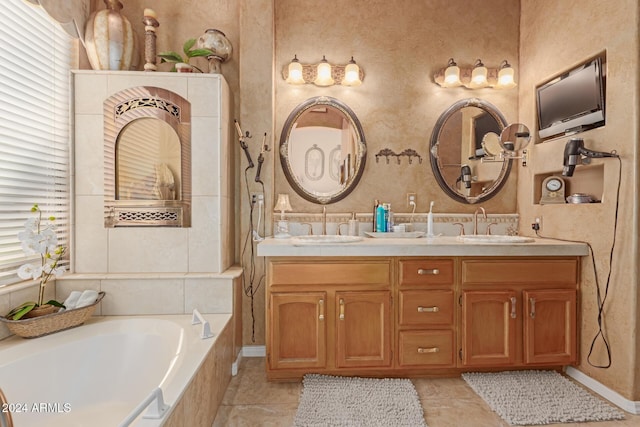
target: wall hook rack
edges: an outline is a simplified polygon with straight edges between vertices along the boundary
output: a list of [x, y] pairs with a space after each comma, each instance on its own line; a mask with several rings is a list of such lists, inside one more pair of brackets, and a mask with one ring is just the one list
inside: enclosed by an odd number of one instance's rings
[[389, 164], [389, 156], [395, 156], [399, 165], [401, 162], [401, 156], [405, 156], [409, 158], [408, 159], [409, 164], [412, 164], [412, 158], [416, 156], [421, 164], [422, 162], [422, 157], [415, 150], [411, 149], [405, 149], [399, 154], [388, 148], [384, 148], [375, 155], [376, 159], [376, 163], [378, 163], [380, 157], [384, 156], [386, 159], [386, 163]]
[[418, 152], [413, 149], [405, 149], [405, 150], [401, 152], [398, 156], [407, 156], [408, 158], [408, 163], [412, 165], [412, 159], [413, 157], [417, 157], [419, 161], [420, 165], [422, 162], [422, 157]]

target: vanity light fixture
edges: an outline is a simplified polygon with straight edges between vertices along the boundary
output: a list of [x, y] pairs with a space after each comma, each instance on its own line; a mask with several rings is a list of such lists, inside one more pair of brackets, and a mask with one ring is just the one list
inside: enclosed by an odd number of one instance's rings
[[285, 81], [290, 84], [313, 84], [324, 87], [333, 85], [354, 86], [359, 86], [362, 82], [364, 78], [364, 73], [352, 56], [348, 64], [335, 64], [329, 63], [324, 55], [319, 63], [313, 64], [302, 64], [298, 59], [296, 54], [290, 63], [283, 67], [282, 74]]
[[514, 71], [510, 64], [505, 60], [501, 64], [499, 68], [487, 68], [479, 58], [472, 67], [459, 67], [451, 57], [446, 67], [437, 72], [434, 76], [434, 82], [442, 87], [449, 88], [463, 86], [468, 89], [478, 89], [488, 87], [499, 89], [508, 89], [516, 86], [514, 78]]
[[291, 237], [289, 233], [289, 221], [285, 219], [284, 212], [287, 211], [293, 211], [290, 203], [288, 194], [278, 194], [278, 198], [274, 207], [274, 211], [280, 211], [280, 219], [276, 221], [275, 225], [274, 238], [287, 238]]
[[297, 58], [297, 55], [294, 55], [294, 59], [290, 63], [288, 66], [288, 76], [285, 81], [290, 84], [304, 84], [305, 82], [303, 75], [303, 70], [302, 65]]

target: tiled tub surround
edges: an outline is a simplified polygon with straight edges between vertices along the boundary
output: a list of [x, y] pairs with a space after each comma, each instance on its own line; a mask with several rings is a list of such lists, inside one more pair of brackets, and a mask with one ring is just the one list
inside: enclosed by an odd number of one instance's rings
[[[22, 402], [30, 406], [40, 402], [58, 403], [61, 407], [60, 411], [14, 413], [15, 424], [25, 427], [39, 425], [56, 426], [79, 425], [111, 426], [118, 425], [157, 387], [161, 388], [164, 400], [170, 407], [161, 419], [136, 419], [135, 426], [211, 426], [230, 379], [233, 354], [233, 331], [232, 316], [228, 314], [204, 314], [215, 337], [200, 339], [201, 325], [191, 325], [191, 316], [176, 316], [94, 317], [84, 326], [34, 340], [25, 340], [16, 337], [0, 342], [0, 357], [4, 363], [0, 369], [3, 389], [10, 402]], [[23, 381], [34, 382], [34, 363], [49, 374], [49, 381], [42, 381], [39, 387], [25, 389]], [[73, 375], [85, 371], [93, 371], [92, 375]]]
[[[463, 223], [465, 234], [473, 234], [473, 214], [465, 214], [433, 213], [434, 235], [451, 236], [457, 236], [460, 232], [460, 227], [454, 223]], [[495, 223], [491, 228], [491, 234], [502, 235], [512, 235], [517, 234], [519, 218], [518, 214], [488, 214], [486, 219], [478, 213], [478, 234], [485, 234], [488, 224]], [[312, 234], [317, 235], [322, 234], [322, 214], [310, 213], [289, 213], [284, 216], [290, 223], [290, 235], [310, 235], [309, 223], [312, 227]], [[352, 217], [352, 213], [331, 213], [329, 208], [326, 217], [326, 230], [328, 235], [347, 234], [347, 223]], [[412, 231], [427, 231], [427, 213], [394, 213], [394, 224], [400, 224], [405, 223], [412, 224]], [[373, 231], [372, 213], [356, 213], [355, 216], [358, 221], [358, 227], [359, 235]], [[274, 214], [274, 221], [280, 220], [280, 214]]]

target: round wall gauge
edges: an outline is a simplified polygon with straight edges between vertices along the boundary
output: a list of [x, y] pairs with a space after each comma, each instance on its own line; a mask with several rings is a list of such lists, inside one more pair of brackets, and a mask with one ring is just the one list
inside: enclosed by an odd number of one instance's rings
[[549, 176], [543, 180], [542, 184], [540, 204], [566, 203], [565, 198], [565, 183], [562, 177], [556, 176]]

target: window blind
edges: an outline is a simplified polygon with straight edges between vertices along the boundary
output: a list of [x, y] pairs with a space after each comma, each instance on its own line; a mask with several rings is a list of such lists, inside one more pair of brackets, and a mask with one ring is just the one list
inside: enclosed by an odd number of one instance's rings
[[55, 216], [59, 243], [67, 247], [69, 240], [70, 204], [69, 199], [70, 93], [71, 39], [40, 7], [29, 5], [23, 0], [1, 0], [0, 5], [0, 103], [0, 287], [20, 281], [16, 273], [18, 267], [29, 260], [25, 255], [16, 236], [23, 229], [25, 221], [35, 215], [30, 210], [34, 203], [38, 203], [45, 216]]

